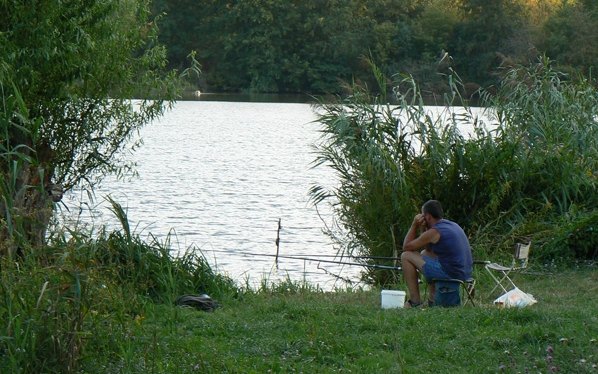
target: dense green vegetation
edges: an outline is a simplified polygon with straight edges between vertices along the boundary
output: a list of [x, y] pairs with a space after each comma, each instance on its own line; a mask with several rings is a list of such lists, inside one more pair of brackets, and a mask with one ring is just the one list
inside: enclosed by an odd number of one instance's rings
[[[3, 198], [0, 202], [0, 256], [13, 256], [17, 253], [28, 254], [39, 250], [44, 245], [45, 229], [51, 218], [55, 203], [61, 200], [62, 194], [77, 186], [89, 190], [107, 174], [124, 175], [131, 172], [133, 166], [127, 154], [139, 144], [128, 144], [138, 129], [161, 115], [176, 100], [181, 81], [174, 70], [166, 74], [163, 69], [166, 63], [165, 49], [157, 43], [157, 28], [149, 19], [148, 5], [145, 1], [125, 0], [74, 2], [34, 2], [15, 0], [0, 2], [0, 186]], [[144, 99], [133, 103], [134, 98]]]
[[[157, 43], [157, 27], [151, 21], [147, 2], [134, 0], [67, 2], [10, 0], [0, 2], [0, 323], [0, 372], [7, 373], [73, 372], [77, 366], [86, 341], [93, 337], [95, 321], [90, 318], [94, 301], [103, 304], [102, 310], [123, 321], [150, 296], [159, 298], [172, 288], [171, 280], [186, 276], [185, 287], [210, 285], [219, 280], [196, 253], [175, 261], [170, 256], [170, 248], [154, 244], [140, 248], [126, 229], [123, 236], [102, 232], [86, 233], [78, 229], [60, 228], [48, 230], [56, 208], [64, 193], [78, 185], [92, 195], [94, 186], [108, 174], [123, 176], [134, 171], [129, 155], [138, 145], [129, 142], [140, 128], [161, 115], [173, 103], [179, 92], [182, 80], [176, 71], [164, 72], [166, 61], [165, 49]], [[110, 287], [114, 283], [120, 283], [128, 279], [131, 289]]]
[[[595, 186], [598, 168], [597, 85], [590, 73], [593, 63], [596, 13], [593, 2], [495, 0], [491, 1], [324, 1], [293, 3], [272, 1], [204, 2], [156, 2], [156, 9], [173, 13], [153, 21], [146, 0], [36, 2], [0, 0], [0, 373], [301, 372], [592, 372], [596, 370], [595, 259], [598, 246]], [[78, 185], [89, 192], [110, 172], [122, 176], [135, 171], [127, 156], [138, 144], [128, 144], [136, 130], [158, 117], [173, 103], [189, 70], [164, 72], [168, 62], [165, 49], [158, 43], [157, 25], [164, 25], [166, 43], [172, 48], [171, 65], [181, 67], [190, 50], [197, 49], [205, 71], [201, 84], [218, 90], [345, 92], [338, 102], [318, 105], [323, 136], [316, 163], [337, 170], [341, 185], [331, 191], [315, 186], [311, 193], [316, 203], [333, 202], [338, 224], [330, 234], [345, 254], [394, 255], [412, 217], [427, 198], [443, 201], [448, 217], [462, 224], [472, 239], [476, 257], [500, 259], [514, 239], [533, 239], [532, 273], [520, 277], [518, 283], [541, 302], [525, 310], [499, 310], [492, 305], [491, 280], [478, 268], [478, 308], [407, 310], [380, 310], [379, 284], [401, 288], [400, 275], [371, 270], [364, 277], [374, 290], [349, 289], [328, 293], [308, 284], [262, 282], [258, 290], [237, 284], [211, 268], [197, 247], [173, 255], [172, 243], [132, 233], [124, 209], [108, 198], [123, 227], [110, 231], [102, 227], [49, 225], [63, 193]], [[207, 293], [224, 306], [213, 314], [172, 306], [179, 295]], [[427, 92], [443, 92], [442, 104], [439, 117], [422, 105]], [[478, 117], [463, 98], [474, 90], [488, 109], [486, 117]], [[516, 61], [538, 56], [537, 50], [546, 50], [547, 56], [520, 66]], [[458, 125], [473, 121], [474, 134], [465, 137]], [[494, 76], [497, 56], [506, 67]], [[476, 89], [497, 82], [493, 90]], [[340, 86], [339, 79], [355, 83]]]
[[[47, 241], [45, 261], [40, 261], [40, 256], [29, 256], [11, 262], [7, 256], [0, 259], [0, 373], [68, 373], [87, 368], [91, 373], [111, 372], [94, 366], [102, 358], [112, 365], [120, 365], [121, 360], [130, 360], [134, 357], [127, 356], [133, 336], [131, 330], [160, 305], [171, 305], [178, 296], [185, 294], [208, 294], [234, 298], [239, 290], [230, 278], [214, 273], [200, 251], [193, 247], [183, 254], [175, 256], [171, 254], [170, 237], [162, 242], [152, 239], [147, 242], [131, 231], [124, 211], [116, 202], [111, 201], [114, 212], [122, 223], [122, 229], [110, 231], [100, 228], [54, 231]], [[112, 372], [141, 372], [133, 370], [113, 370]]]
[[[161, 30], [160, 41], [168, 47], [169, 67], [183, 67], [190, 51], [196, 51], [203, 68], [202, 81], [197, 83], [202, 91], [297, 92], [320, 93], [342, 91], [341, 81], [350, 82], [355, 80], [372, 81], [368, 66], [362, 56], [371, 57], [389, 77], [399, 72], [412, 75], [426, 94], [445, 92], [447, 87], [439, 75], [452, 67], [462, 75], [465, 94], [472, 94], [478, 86], [488, 87], [499, 82], [499, 67], [534, 60], [544, 53], [564, 71], [575, 69], [588, 73], [598, 61], [598, 45], [595, 31], [598, 25], [598, 15], [594, 1], [538, 0], [306, 0], [299, 1], [275, 0], [212, 0], [199, 2], [188, 0], [157, 0], [152, 3], [155, 14], [164, 14], [158, 23]], [[452, 60], [443, 59], [446, 53], [452, 56]]]
[[[453, 92], [445, 97], [447, 105], [436, 112], [424, 105], [419, 87], [409, 78], [395, 84], [394, 94], [400, 105], [389, 105], [386, 95], [372, 95], [363, 87], [354, 87], [354, 93], [331, 104], [322, 102], [319, 121], [323, 125], [316, 164], [333, 168], [340, 181], [339, 186], [328, 190], [316, 185], [311, 192], [315, 203], [330, 201], [334, 206], [337, 226], [330, 229], [330, 235], [339, 245], [345, 255], [396, 256], [414, 215], [425, 201], [435, 198], [443, 203], [447, 218], [459, 223], [469, 235], [474, 248], [474, 256], [481, 259], [507, 252], [508, 247], [518, 240], [533, 240], [533, 256], [542, 261], [568, 262], [574, 259], [594, 259], [598, 253], [598, 242], [594, 231], [598, 201], [595, 191], [597, 183], [598, 137], [597, 109], [598, 93], [596, 81], [579, 75], [566, 75], [555, 69], [546, 58], [530, 65], [515, 67], [507, 71], [496, 94], [490, 95], [482, 91], [481, 96], [487, 108], [483, 113], [467, 106], [451, 105], [459, 101], [459, 81], [455, 75], [448, 76]], [[387, 78], [376, 69], [381, 92], [386, 92]], [[378, 271], [374, 283], [387, 281]]]
[[[598, 362], [598, 321], [595, 311], [596, 263], [587, 263], [574, 270], [559, 269], [539, 263], [528, 273], [515, 278], [518, 285], [537, 299], [538, 303], [525, 309], [499, 309], [491, 303], [499, 294], [488, 295], [493, 283], [481, 268], [475, 269], [478, 285], [475, 307], [404, 310], [380, 309], [380, 289], [365, 291], [359, 288], [325, 292], [311, 285], [288, 282], [272, 284], [265, 279], [259, 289], [237, 289], [230, 281], [212, 272], [194, 247], [179, 259], [168, 257], [169, 243], [146, 243], [122, 229], [114, 232], [81, 233], [72, 238], [54, 237], [50, 246], [53, 253], [49, 266], [41, 267], [34, 263], [2, 263], [0, 298], [0, 372], [7, 373], [329, 373], [347, 372], [360, 373], [545, 373], [553, 371], [567, 373], [594, 373]], [[173, 306], [173, 302], [181, 293], [208, 293], [223, 306], [212, 313]]]

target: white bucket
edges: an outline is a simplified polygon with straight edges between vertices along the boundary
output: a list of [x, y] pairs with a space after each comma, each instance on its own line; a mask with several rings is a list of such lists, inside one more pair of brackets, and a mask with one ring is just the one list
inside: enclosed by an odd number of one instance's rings
[[392, 290], [381, 290], [381, 307], [385, 309], [392, 308], [403, 308], [405, 300], [406, 293], [404, 291]]

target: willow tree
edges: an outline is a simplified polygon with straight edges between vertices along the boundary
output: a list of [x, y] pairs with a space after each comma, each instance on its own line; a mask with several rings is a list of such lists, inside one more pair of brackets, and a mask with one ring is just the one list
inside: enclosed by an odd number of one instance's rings
[[165, 49], [157, 43], [157, 29], [149, 17], [148, 2], [143, 0], [36, 1], [19, 0], [2, 0], [0, 4], [0, 164], [1, 175], [0, 228], [0, 256], [11, 256], [17, 251], [37, 251], [43, 246], [46, 229], [56, 204], [65, 192], [76, 186], [92, 188], [107, 174], [122, 175], [134, 166], [125, 156], [136, 147], [129, 142], [139, 129], [160, 115], [174, 102], [180, 78], [173, 72], [164, 75], [163, 70], [166, 62]]

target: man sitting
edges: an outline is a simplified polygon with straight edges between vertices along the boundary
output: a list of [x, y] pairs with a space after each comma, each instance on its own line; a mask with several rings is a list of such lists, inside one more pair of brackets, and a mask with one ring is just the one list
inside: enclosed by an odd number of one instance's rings
[[[439, 201], [431, 200], [423, 204], [421, 214], [416, 215], [409, 231], [404, 239], [401, 259], [404, 278], [407, 284], [410, 297], [405, 304], [406, 308], [423, 306], [420, 296], [417, 271], [423, 273], [427, 280], [436, 279], [456, 279], [465, 280], [471, 277], [473, 268], [472, 254], [469, 242], [461, 227], [457, 224], [443, 218], [443, 210]], [[429, 282], [429, 305], [434, 304], [435, 284]], [[418, 229], [421, 229], [421, 234], [417, 237]]]

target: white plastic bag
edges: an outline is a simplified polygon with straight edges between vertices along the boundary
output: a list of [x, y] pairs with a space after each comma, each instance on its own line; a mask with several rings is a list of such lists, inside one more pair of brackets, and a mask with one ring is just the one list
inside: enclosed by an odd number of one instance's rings
[[500, 307], [506, 308], [515, 307], [524, 307], [532, 305], [537, 302], [533, 296], [524, 292], [517, 288], [514, 289], [501, 296], [494, 301], [494, 304]]

